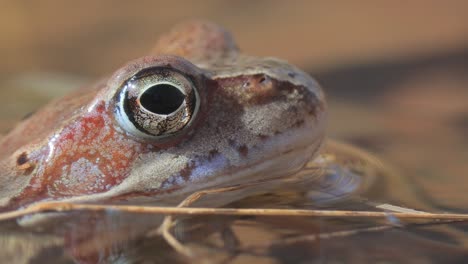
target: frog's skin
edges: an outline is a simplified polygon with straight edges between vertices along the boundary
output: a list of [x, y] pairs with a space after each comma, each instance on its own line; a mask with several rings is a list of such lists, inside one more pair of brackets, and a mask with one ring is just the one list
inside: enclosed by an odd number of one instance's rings
[[[231, 35], [222, 28], [207, 22], [192, 22], [180, 25], [162, 37], [148, 56], [129, 62], [109, 77], [65, 97], [52, 102], [22, 122], [0, 141], [0, 206], [11, 209], [45, 200], [86, 201], [151, 201], [189, 194], [198, 190], [247, 182], [258, 178], [285, 176], [295, 173], [318, 152], [323, 140], [326, 117], [326, 104], [324, 95], [318, 84], [307, 74], [284, 61], [273, 58], [259, 58], [240, 53]], [[161, 74], [165, 71], [177, 72], [194, 85], [197, 103], [194, 114], [186, 126], [174, 130], [172, 134], [161, 137], [153, 137], [126, 127], [119, 94], [126, 82], [138, 73], [150, 76]], [[159, 71], [149, 70], [156, 68], [163, 69]]]

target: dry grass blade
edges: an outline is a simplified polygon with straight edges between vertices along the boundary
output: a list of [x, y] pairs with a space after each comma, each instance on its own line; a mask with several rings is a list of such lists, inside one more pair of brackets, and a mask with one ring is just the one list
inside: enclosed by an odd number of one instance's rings
[[160, 214], [169, 215], [226, 215], [239, 216], [243, 215], [260, 216], [278, 216], [301, 217], [346, 217], [369, 218], [386, 218], [390, 216], [402, 219], [418, 219], [441, 220], [463, 221], [468, 220], [468, 214], [437, 213], [413, 212], [389, 212], [367, 211], [326, 210], [283, 209], [262, 209], [250, 208], [246, 209], [228, 208], [198, 208], [176, 207], [141, 206], [135, 205], [110, 205], [84, 204], [60, 202], [41, 202], [15, 211], [0, 213], [0, 221], [14, 219], [20, 217], [37, 213], [75, 211], [79, 210], [103, 212], [108, 211], [118, 211], [130, 213]]

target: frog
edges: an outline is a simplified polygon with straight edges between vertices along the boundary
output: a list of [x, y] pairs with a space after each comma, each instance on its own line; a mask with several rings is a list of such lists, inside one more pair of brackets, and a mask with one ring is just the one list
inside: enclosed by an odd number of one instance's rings
[[254, 180], [288, 176], [296, 173], [319, 154], [324, 141], [327, 116], [327, 105], [323, 89], [310, 75], [283, 60], [271, 57], [256, 57], [242, 53], [230, 33], [222, 27], [208, 21], [191, 21], [180, 24], [161, 37], [148, 55], [129, 62], [109, 76], [58, 99], [54, 100], [22, 121], [0, 140], [0, 207], [4, 210], [13, 210], [43, 201], [86, 202], [104, 201], [111, 202], [155, 203], [166, 200], [175, 201], [201, 190], [250, 182]]

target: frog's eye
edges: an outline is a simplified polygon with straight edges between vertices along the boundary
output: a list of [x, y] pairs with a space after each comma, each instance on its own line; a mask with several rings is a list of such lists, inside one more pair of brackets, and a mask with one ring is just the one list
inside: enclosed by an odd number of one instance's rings
[[172, 69], [162, 68], [150, 68], [142, 71], [138, 73], [124, 83], [118, 95], [117, 118], [121, 126], [133, 135], [145, 138], [155, 139], [162, 138], [177, 134], [187, 128], [196, 116], [199, 106], [199, 96], [196, 88], [192, 81], [181, 73]]

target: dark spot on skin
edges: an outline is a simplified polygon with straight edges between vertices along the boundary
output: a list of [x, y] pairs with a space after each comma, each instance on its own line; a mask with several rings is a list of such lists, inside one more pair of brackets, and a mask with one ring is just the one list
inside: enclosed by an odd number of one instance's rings
[[247, 146], [246, 145], [242, 145], [237, 148], [237, 149], [241, 155], [241, 156], [246, 157], [248, 154], [249, 150]]
[[296, 73], [290, 72], [289, 71], [288, 76], [291, 78], [295, 78], [296, 75], [294, 74]]
[[297, 120], [294, 124], [293, 126], [297, 128], [302, 126], [305, 122], [304, 119], [299, 119], [301, 120]]
[[17, 159], [17, 165], [20, 166], [21, 166], [27, 163], [29, 160], [26, 152], [24, 152], [20, 154]]
[[266, 140], [270, 137], [269, 136], [261, 134], [260, 134], [256, 136], [262, 140]]
[[215, 156], [219, 154], [219, 152], [215, 149], [213, 149], [209, 151], [208, 156], [208, 160], [211, 161]]
[[294, 151], [295, 150], [291, 149], [289, 150], [284, 151], [280, 154], [285, 155]]
[[22, 171], [23, 173], [23, 175], [28, 175], [32, 173], [35, 168], [35, 164], [30, 162], [26, 152], [22, 152], [17, 158], [16, 162], [18, 166], [18, 170]]
[[[311, 115], [315, 115], [322, 110], [324, 110], [325, 106], [313, 93], [309, 92], [307, 87], [302, 86], [298, 86], [286, 81], [279, 81], [263, 74], [255, 74], [257, 75], [239, 76], [231, 78], [226, 78], [217, 80], [217, 85], [221, 87], [245, 87], [241, 91], [234, 89], [228, 90], [229, 94], [225, 95], [228, 97], [233, 97], [237, 99], [241, 107], [244, 107], [250, 105], [260, 105], [267, 104], [272, 102], [287, 101], [291, 100], [288, 96], [292, 94], [296, 91], [303, 96], [299, 100], [301, 110], [304, 110]], [[247, 82], [250, 86], [246, 86]]]
[[240, 154], [240, 155], [244, 157], [248, 155], [248, 151], [249, 151], [248, 147], [244, 144], [240, 145], [235, 141], [231, 139], [229, 139], [228, 142], [231, 147], [236, 149]]
[[190, 176], [192, 172], [195, 167], [195, 163], [193, 160], [191, 163], [186, 165], [180, 172], [180, 176], [186, 181], [190, 180]]

